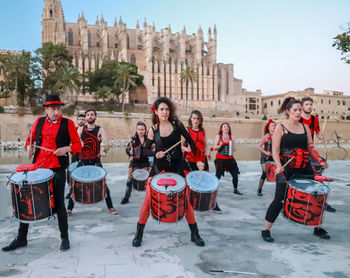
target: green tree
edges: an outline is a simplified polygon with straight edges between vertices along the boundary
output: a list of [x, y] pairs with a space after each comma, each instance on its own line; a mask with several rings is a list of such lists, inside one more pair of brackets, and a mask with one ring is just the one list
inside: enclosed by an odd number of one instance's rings
[[68, 91], [72, 94], [73, 94], [74, 90], [76, 93], [76, 101], [77, 103], [77, 98], [79, 94], [80, 87], [82, 79], [82, 77], [78, 71], [75, 67], [67, 66], [65, 66], [60, 69], [55, 71], [53, 75], [55, 82], [53, 86], [53, 90], [59, 93], [64, 93]]
[[193, 84], [198, 81], [198, 74], [194, 67], [188, 66], [187, 66], [181, 71], [180, 78], [181, 81], [186, 83], [186, 111], [187, 113], [188, 99], [189, 95], [188, 94], [188, 86], [190, 82], [191, 84], [191, 98], [193, 101], [194, 97]]
[[2, 97], [8, 97], [10, 93], [14, 91], [17, 97], [18, 105], [22, 107], [25, 105], [25, 99], [31, 100], [38, 90], [36, 82], [40, 79], [38, 73], [38, 65], [31, 56], [30, 52], [23, 51], [19, 54], [13, 54], [9, 52], [5, 56], [0, 59], [0, 63], [3, 65], [4, 71], [4, 80], [2, 84], [4, 88], [4, 93]]
[[332, 45], [332, 46], [337, 48], [336, 49], [341, 51], [341, 55], [344, 56], [340, 59], [346, 62], [344, 63], [350, 64], [350, 24], [349, 22], [347, 29], [345, 29], [343, 33], [339, 34], [335, 37], [334, 38], [334, 42]]

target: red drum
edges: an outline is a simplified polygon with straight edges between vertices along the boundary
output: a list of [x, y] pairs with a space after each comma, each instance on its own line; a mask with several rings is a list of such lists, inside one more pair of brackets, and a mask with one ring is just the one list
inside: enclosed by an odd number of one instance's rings
[[54, 202], [53, 195], [53, 190], [54, 174], [52, 170], [43, 168], [30, 171], [27, 169], [36, 169], [35, 168], [26, 167], [29, 165], [20, 165], [22, 166], [17, 168], [20, 172], [13, 173], [8, 180], [11, 184], [11, 192], [13, 211], [14, 217], [21, 222], [28, 223], [35, 221], [45, 220], [46, 219], [53, 215]]
[[275, 182], [276, 180], [276, 168], [277, 168], [276, 164], [272, 161], [266, 161], [267, 180], [267, 181], [271, 182]]
[[330, 191], [329, 187], [323, 183], [312, 180], [302, 179], [293, 179], [287, 182], [288, 189], [287, 187], [284, 203], [284, 217], [289, 220], [297, 223], [309, 226], [318, 226], [322, 224], [323, 216], [327, 201], [327, 198]]
[[207, 211], [212, 209], [216, 204], [216, 198], [218, 190], [219, 182], [216, 176], [206, 171], [202, 171], [202, 173], [199, 171], [191, 171], [186, 177], [186, 179], [190, 189], [189, 192], [189, 200], [193, 208], [194, 209], [200, 211]]
[[145, 169], [135, 169], [133, 172], [132, 176], [133, 178], [133, 186], [135, 190], [140, 191], [144, 191], [145, 189], [146, 182], [149, 176], [149, 172]]
[[78, 167], [73, 171], [71, 175], [72, 179], [72, 192], [71, 197], [76, 201], [85, 204], [90, 204], [99, 202], [105, 199], [106, 193], [106, 185], [105, 181], [106, 171], [102, 167], [94, 166], [84, 166]]
[[184, 217], [185, 213], [186, 188], [186, 184], [184, 178], [178, 174], [172, 173], [159, 173], [147, 181], [150, 182], [151, 204], [151, 212], [152, 216], [156, 221], [166, 223], [173, 223], [177, 222]]

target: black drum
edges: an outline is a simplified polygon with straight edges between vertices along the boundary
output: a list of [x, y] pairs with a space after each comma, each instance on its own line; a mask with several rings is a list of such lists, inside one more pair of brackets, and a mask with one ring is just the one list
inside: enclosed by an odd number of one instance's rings
[[133, 186], [135, 190], [140, 191], [144, 191], [147, 179], [148, 179], [149, 173], [146, 169], [135, 169], [133, 172], [132, 177], [133, 175]]

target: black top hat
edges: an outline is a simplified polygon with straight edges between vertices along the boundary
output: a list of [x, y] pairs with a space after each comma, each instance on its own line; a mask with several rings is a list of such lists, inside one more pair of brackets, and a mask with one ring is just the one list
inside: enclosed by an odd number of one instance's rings
[[47, 95], [45, 100], [45, 104], [44, 102], [43, 106], [54, 106], [58, 105], [62, 106], [66, 104], [62, 103], [58, 95]]

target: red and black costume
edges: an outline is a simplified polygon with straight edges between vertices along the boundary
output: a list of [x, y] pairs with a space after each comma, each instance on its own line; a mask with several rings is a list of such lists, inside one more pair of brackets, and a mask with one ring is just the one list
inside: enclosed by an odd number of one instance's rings
[[[309, 152], [317, 161], [321, 159], [317, 152], [312, 148], [308, 147], [307, 133], [304, 125], [303, 124], [304, 133], [300, 134], [293, 133], [289, 131], [284, 125], [282, 125], [283, 131], [283, 135], [281, 139], [280, 146], [280, 152], [281, 162], [283, 166], [291, 157], [295, 158], [285, 167], [283, 172], [287, 181], [294, 178], [298, 176], [306, 176], [311, 177], [314, 175], [313, 170], [308, 159]], [[265, 219], [273, 224], [282, 208], [282, 202], [284, 199], [286, 188], [286, 182], [280, 179], [276, 179], [276, 187], [275, 196], [267, 211]]]
[[302, 117], [300, 118], [299, 122], [308, 126], [309, 126], [312, 138], [313, 140], [314, 138], [315, 131], [317, 133], [321, 132], [320, 131], [320, 129], [318, 117], [311, 114], [309, 119], [306, 119]]
[[[193, 152], [196, 154], [197, 148], [191, 137], [183, 124], [179, 121], [171, 122], [173, 130], [169, 136], [165, 137], [161, 137], [158, 125], [153, 127], [152, 128], [154, 136], [153, 140], [147, 140], [145, 147], [147, 148], [150, 155], [154, 155], [160, 151], [165, 151], [180, 141], [182, 135], [190, 145]], [[177, 173], [185, 178], [184, 170], [185, 160], [182, 154], [181, 143], [166, 154], [164, 158], [158, 159], [155, 156], [155, 161], [150, 175], [151, 177], [163, 171]], [[147, 182], [146, 189], [146, 194], [144, 202], [141, 208], [137, 228], [137, 232], [133, 241], [133, 246], [136, 247], [141, 245], [144, 227], [150, 215], [151, 195], [150, 190], [150, 186]], [[188, 199], [188, 194], [186, 194], [187, 198], [187, 207], [185, 216], [191, 230], [191, 239], [197, 246], [204, 246], [204, 242], [199, 235], [193, 209]], [[156, 151], [152, 153], [151, 147], [154, 142], [155, 144]]]
[[[267, 141], [264, 144], [264, 150], [267, 151], [272, 152], [272, 139], [271, 135], [268, 135]], [[264, 164], [268, 161], [273, 161], [273, 159], [272, 155], [268, 156], [263, 153], [261, 153], [261, 155], [260, 164]]]
[[189, 133], [197, 148], [197, 152], [195, 154], [193, 151], [185, 153], [185, 158], [187, 163], [185, 165], [185, 174], [188, 174], [190, 171], [199, 170], [196, 163], [200, 161], [204, 163], [205, 165], [204, 171], [209, 171], [209, 166], [205, 150], [206, 144], [205, 132], [204, 129], [200, 130], [197, 131], [192, 129], [191, 127], [187, 127], [187, 129]]
[[[73, 155], [81, 150], [81, 143], [73, 121], [60, 116], [57, 121], [53, 122], [48, 119], [48, 117], [40, 117], [35, 122], [26, 141], [25, 148], [33, 141], [38, 146], [53, 150], [70, 145]], [[54, 192], [54, 198], [55, 206], [54, 210], [57, 214], [59, 228], [62, 239], [68, 239], [68, 224], [66, 210], [64, 200], [64, 194], [66, 178], [66, 169], [69, 163], [69, 156], [56, 156], [53, 152], [42, 149], [36, 148], [34, 155], [33, 162], [37, 167], [50, 169], [55, 173]], [[29, 224], [21, 222], [19, 227], [18, 236], [18, 240], [22, 241], [26, 241]]]
[[[99, 131], [101, 127], [96, 125], [92, 130], [88, 130], [86, 125], [84, 127], [80, 138], [83, 143], [83, 146], [81, 150], [79, 158], [78, 167], [88, 165], [94, 165], [99, 167], [103, 167], [101, 162], [100, 155], [100, 148], [101, 140], [98, 136]], [[106, 199], [105, 199], [108, 209], [113, 208], [113, 204], [111, 198], [109, 189], [106, 184], [107, 191], [106, 189]], [[67, 209], [72, 210], [74, 206], [73, 198], [70, 198]]]
[[[216, 176], [219, 180], [222, 177], [226, 171], [230, 173], [232, 177], [232, 181], [234, 189], [237, 193], [238, 183], [238, 179], [239, 169], [237, 165], [237, 163], [233, 155], [234, 143], [231, 137], [232, 136], [229, 136], [229, 140], [226, 142], [224, 141], [222, 136], [221, 135], [220, 140], [222, 144], [221, 148], [217, 152], [215, 161], [214, 161], [216, 169]], [[232, 153], [230, 153], [230, 148], [232, 148]]]
[[126, 185], [126, 190], [125, 195], [121, 203], [121, 204], [125, 204], [129, 202], [129, 198], [130, 198], [132, 190], [132, 175], [135, 169], [146, 169], [149, 173], [151, 169], [151, 167], [147, 153], [146, 155], [145, 144], [147, 139], [146, 135], [143, 144], [141, 142], [137, 134], [131, 138], [131, 140], [126, 149], [126, 154], [130, 157], [128, 158], [132, 157], [133, 159], [129, 164], [128, 173], [128, 177]]

